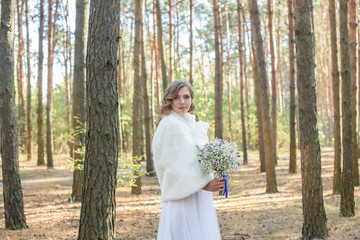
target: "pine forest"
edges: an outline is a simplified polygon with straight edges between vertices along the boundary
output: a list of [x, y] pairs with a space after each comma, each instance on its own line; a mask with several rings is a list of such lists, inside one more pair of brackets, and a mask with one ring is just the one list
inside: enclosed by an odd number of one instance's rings
[[160, 214], [163, 205], [157, 161], [152, 144], [152, 140], [162, 118], [169, 94], [166, 90], [175, 80], [186, 80], [194, 89], [193, 104], [197, 119], [209, 123], [208, 134], [210, 140], [216, 138], [235, 143], [240, 156], [239, 168], [228, 176], [229, 188], [228, 197], [212, 193], [222, 239], [360, 239], [359, 119], [360, 115], [360, 0], [198, 0], [0, 0], [0, 146], [1, 160], [0, 239], [163, 239], [158, 236]]

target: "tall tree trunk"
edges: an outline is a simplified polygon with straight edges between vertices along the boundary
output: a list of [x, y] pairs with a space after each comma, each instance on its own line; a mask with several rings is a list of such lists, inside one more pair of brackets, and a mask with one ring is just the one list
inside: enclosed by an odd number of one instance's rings
[[284, 113], [284, 92], [283, 88], [282, 71], [281, 67], [282, 63], [281, 39], [282, 38], [281, 27], [281, 23], [282, 19], [280, 3], [283, 1], [279, 0], [278, 3], [277, 16], [276, 37], [277, 60], [276, 65], [276, 73], [277, 85], [279, 88], [277, 96], [277, 105], [279, 106], [281, 115], [285, 114]]
[[52, 30], [54, 26], [52, 20], [52, 0], [48, 0], [48, 72], [47, 81], [48, 79], [47, 86], [47, 96], [46, 119], [46, 144], [47, 166], [49, 168], [53, 168], [53, 143], [52, 120], [52, 102], [53, 82], [53, 61], [54, 57], [53, 50], [53, 46], [54, 40], [53, 42], [54, 35], [53, 37], [53, 32], [57, 32]]
[[48, 77], [47, 95], [46, 122], [46, 143], [47, 165], [48, 168], [53, 168], [53, 142], [52, 119], [52, 114], [53, 102], [52, 98], [53, 90], [53, 73], [54, 53], [56, 38], [56, 27], [57, 13], [59, 2], [59, 0], [56, 0], [56, 4], [55, 8], [54, 19], [52, 16], [52, 0], [49, 0], [48, 3]]
[[239, 35], [238, 44], [239, 53], [240, 67], [240, 102], [241, 116], [242, 136], [243, 158], [243, 163], [248, 165], [247, 146], [247, 139], [245, 122], [244, 101], [244, 69], [243, 54], [244, 56], [242, 37], [242, 30], [241, 26], [242, 24], [241, 20], [242, 4], [240, 0], [237, 0], [237, 9], [238, 37]]
[[230, 141], [232, 141], [232, 96], [232, 92], [231, 71], [231, 67], [230, 48], [230, 33], [229, 26], [228, 11], [228, 7], [226, 3], [225, 4], [225, 16], [226, 26], [227, 46], [227, 76], [228, 96], [228, 119], [229, 131], [228, 136]]
[[84, 157], [82, 152], [77, 150], [85, 146], [85, 138], [83, 130], [85, 126], [86, 104], [85, 94], [86, 64], [86, 56], [87, 36], [88, 28], [89, 6], [88, 0], [76, 0], [76, 18], [75, 41], [75, 57], [74, 70], [73, 93], [73, 113], [72, 124], [73, 132], [75, 133], [73, 146], [74, 150], [73, 158], [74, 160], [74, 165], [72, 191], [71, 197], [72, 201], [81, 201], [83, 184], [83, 171], [80, 166], [84, 164]]
[[161, 60], [162, 81], [163, 86], [163, 93], [167, 89], [168, 83], [166, 67], [165, 58], [165, 51], [164, 51], [162, 35], [163, 33], [162, 24], [161, 13], [160, 4], [160, 0], [156, 0], [156, 14], [157, 20], [158, 46], [159, 53]]
[[269, 94], [267, 76], [266, 68], [265, 63], [265, 57], [262, 36], [261, 37], [260, 22], [259, 11], [258, 9], [257, 0], [249, 0], [249, 6], [250, 11], [251, 19], [252, 38], [254, 39], [255, 47], [255, 54], [257, 74], [256, 73], [257, 80], [255, 80], [259, 82], [261, 112], [262, 118], [263, 127], [264, 147], [265, 151], [266, 173], [266, 193], [273, 193], [277, 192], [277, 186], [275, 172], [273, 153], [272, 133], [269, 109], [269, 100], [268, 98]]
[[[68, 67], [71, 62], [71, 54], [69, 46], [71, 45], [70, 38], [68, 19], [69, 13], [68, 0], [66, 0], [64, 11], [65, 25], [65, 35], [63, 53], [64, 57], [65, 73], [65, 102], [67, 114], [66, 115], [67, 124], [70, 130], [71, 128], [71, 122], [72, 122], [70, 110], [71, 108], [71, 96], [70, 98], [71, 93], [70, 89], [71, 83], [70, 72], [71, 74], [71, 65], [68, 69]], [[74, 151], [73, 146], [74, 148], [73, 143], [69, 140], [67, 143], [69, 147], [69, 152], [70, 158], [73, 158]], [[71, 131], [68, 132], [71, 133]]]
[[154, 45], [155, 51], [154, 49], [155, 55], [155, 67], [156, 91], [157, 109], [157, 113], [160, 109], [161, 101], [160, 81], [159, 72], [159, 64], [160, 66], [159, 59], [159, 52], [158, 43], [159, 41], [157, 36], [158, 31], [156, 31], [157, 26], [157, 4], [156, 2], [160, 0], [153, 0], [153, 13], [154, 19], [153, 17], [154, 25]]
[[172, 11], [173, 7], [172, 4], [172, 0], [168, 0], [169, 8], [169, 81], [172, 82], [174, 77], [173, 70], [173, 32], [172, 15]]
[[354, 189], [353, 168], [352, 139], [352, 123], [351, 100], [351, 84], [350, 51], [349, 45], [348, 12], [348, 0], [340, 0], [340, 28], [341, 66], [341, 77], [342, 83], [341, 87], [342, 95], [342, 133], [343, 153], [343, 168], [340, 209], [340, 214], [345, 217], [350, 217], [355, 215]]
[[222, 121], [223, 117], [222, 112], [222, 96], [223, 98], [222, 89], [222, 74], [221, 69], [222, 61], [221, 63], [220, 42], [220, 29], [221, 27], [219, 19], [219, 5], [218, 0], [213, 0], [214, 27], [215, 41], [215, 97], [215, 137], [223, 139], [223, 125]]
[[115, 193], [117, 182], [118, 148], [119, 130], [118, 107], [117, 80], [117, 52], [119, 37], [120, 3], [115, 0], [111, 1], [91, 0], [90, 5], [90, 9], [87, 52], [86, 63], [87, 68], [86, 75], [86, 139], [85, 163], [84, 168], [84, 180], [79, 232], [78, 239], [115, 239], [116, 229], [115, 231], [116, 209]]
[[[133, 107], [133, 118], [132, 116], [133, 124], [133, 136], [132, 140], [133, 144], [133, 160], [135, 164], [140, 164], [139, 160], [143, 157], [142, 154], [143, 152], [141, 143], [143, 139], [142, 134], [142, 117], [141, 112], [142, 103], [141, 99], [143, 95], [141, 76], [141, 61], [140, 57], [141, 51], [141, 42], [142, 28], [143, 0], [139, 0], [135, 2], [135, 22], [134, 55], [134, 84]], [[142, 193], [141, 184], [141, 178], [136, 171], [134, 173], [137, 177], [135, 181], [135, 186], [132, 187], [132, 193], [137, 195]]]
[[290, 81], [290, 154], [289, 169], [289, 173], [296, 173], [297, 169], [296, 144], [296, 133], [295, 124], [296, 126], [295, 119], [296, 112], [295, 89], [295, 62], [294, 39], [294, 25], [293, 4], [293, 0], [288, 0], [287, 5], [288, 3], [289, 35], [288, 39], [289, 45], [289, 71], [290, 77], [289, 75]]
[[357, 122], [358, 124], [357, 117], [357, 88], [358, 90], [357, 81], [357, 50], [356, 52], [357, 44], [357, 31], [356, 33], [357, 25], [357, 4], [355, 0], [349, 0], [349, 22], [350, 30], [349, 28], [350, 34], [350, 54], [351, 76], [351, 101], [352, 123], [352, 137], [353, 141], [352, 145], [353, 163], [353, 170], [354, 186], [359, 186], [360, 182], [359, 183], [358, 149], [358, 140], [357, 142], [358, 135]]
[[[145, 39], [144, 22], [144, 15], [142, 12], [141, 17], [141, 53], [141, 77], [143, 88], [143, 94], [142, 92], [143, 97], [144, 113], [145, 136], [145, 140], [146, 166], [146, 170], [149, 174], [149, 176], [155, 176], [154, 169], [154, 163], [152, 158], [151, 149], [151, 126], [150, 109], [150, 105], [148, 93], [147, 82], [146, 59], [146, 47], [144, 37]], [[142, 1], [142, 5], [143, 3], [142, 9], [144, 9], [144, 1]]]
[[19, 123], [20, 139], [20, 143], [21, 149], [25, 150], [26, 152], [26, 136], [25, 121], [26, 123], [25, 116], [25, 111], [24, 88], [24, 84], [23, 61], [23, 56], [24, 44], [22, 27], [23, 23], [22, 18], [24, 5], [24, 1], [20, 0], [17, 0], [17, 12], [18, 34], [18, 47], [17, 66], [17, 70], [18, 104], [18, 117]]
[[[260, 98], [260, 88], [259, 83], [257, 80], [257, 67], [256, 60], [253, 56], [255, 54], [254, 39], [251, 39], [251, 45], [250, 59], [253, 71], [254, 87], [255, 102], [256, 108], [256, 114], [258, 126], [258, 138], [260, 165], [260, 172], [266, 172], [265, 153], [264, 143], [263, 128], [262, 115], [261, 111]], [[254, 54], [252, 55], [251, 54], [252, 52]]]
[[[68, 37], [69, 33], [68, 28], [68, 14], [69, 16], [68, 9], [68, 0], [66, 2], [66, 3], [64, 15], [65, 21], [65, 30], [64, 49], [64, 55], [65, 75], [65, 102], [67, 113], [66, 115], [67, 123], [70, 127], [71, 126], [71, 122], [70, 105], [70, 83], [68, 66], [69, 58], [69, 54], [68, 47], [71, 43], [68, 42], [69, 38]], [[70, 157], [72, 157], [72, 151], [70, 151]], [[70, 71], [71, 73], [71, 68]]]
[[296, 45], [297, 67], [297, 78], [298, 82], [297, 86], [299, 99], [299, 115], [301, 160], [302, 178], [303, 213], [304, 219], [302, 233], [303, 239], [322, 238], [326, 237], [328, 233], [326, 226], [326, 217], [323, 200], [323, 192], [321, 176], [321, 156], [317, 125], [317, 99], [315, 75], [314, 71], [315, 65], [315, 53], [313, 37], [313, 32], [311, 26], [311, 4], [309, 0], [297, 0], [295, 3], [295, 32], [297, 47]]
[[333, 175], [334, 173], [333, 180], [333, 194], [341, 194], [341, 136], [340, 113], [340, 108], [339, 85], [339, 76], [338, 61], [337, 40], [336, 21], [336, 17], [335, 0], [329, 0], [330, 29], [331, 41], [331, 48], [332, 70], [332, 83], [333, 95], [334, 117], [334, 168]]
[[30, 47], [29, 26], [29, 15], [28, 4], [28, 0], [25, 0], [25, 4], [26, 22], [26, 27], [27, 33], [26, 31], [27, 41], [27, 100], [26, 98], [27, 106], [27, 128], [26, 133], [27, 131], [26, 144], [26, 151], [27, 159], [28, 161], [32, 159], [32, 136], [31, 115], [31, 73], [30, 52]]
[[23, 195], [19, 171], [18, 150], [17, 124], [15, 98], [14, 73], [14, 47], [15, 25], [15, 0], [3, 0], [1, 8], [0, 43], [0, 93], [0, 144], [2, 163], [3, 193], [5, 216], [5, 228], [14, 230], [17, 229], [26, 229], [27, 227], [24, 211]]
[[38, 65], [37, 88], [37, 137], [38, 153], [37, 164], [38, 166], [43, 165], [45, 164], [44, 157], [44, 150], [43, 127], [43, 113], [42, 90], [43, 80], [42, 76], [43, 70], [43, 42], [44, 20], [44, 0], [40, 0], [40, 17], [39, 36]]
[[273, 33], [273, 24], [274, 20], [273, 13], [273, 1], [271, 0], [267, 0], [267, 8], [269, 39], [270, 46], [271, 64], [271, 79], [272, 77], [271, 83], [272, 89], [271, 108], [272, 112], [271, 113], [272, 118], [271, 122], [272, 126], [272, 134], [273, 154], [275, 164], [277, 164], [277, 84], [276, 77], [275, 56], [274, 46]]
[[193, 25], [194, 11], [193, 6], [194, 8], [193, 0], [190, 0], [190, 58], [189, 77], [189, 81], [192, 86], [193, 84], [193, 62], [194, 64], [193, 57]]

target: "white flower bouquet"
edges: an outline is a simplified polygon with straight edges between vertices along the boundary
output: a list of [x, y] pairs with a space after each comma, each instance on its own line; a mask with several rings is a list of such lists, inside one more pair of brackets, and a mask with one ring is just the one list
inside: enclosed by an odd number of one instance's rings
[[202, 152], [198, 154], [199, 160], [200, 168], [203, 174], [206, 175], [214, 171], [218, 178], [224, 178], [225, 184], [225, 189], [222, 195], [224, 195], [227, 199], [229, 187], [227, 177], [229, 172], [236, 171], [240, 164], [240, 155], [237, 150], [237, 146], [234, 142], [229, 143], [221, 139], [215, 138], [208, 143], [200, 150]]

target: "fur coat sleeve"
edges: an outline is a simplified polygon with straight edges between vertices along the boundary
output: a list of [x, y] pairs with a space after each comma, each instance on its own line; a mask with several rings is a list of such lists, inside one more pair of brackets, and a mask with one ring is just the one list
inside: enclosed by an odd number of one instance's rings
[[202, 189], [207, 183], [213, 179], [213, 175], [203, 175], [200, 169], [197, 155], [199, 146], [200, 148], [208, 142], [207, 131], [209, 124], [201, 121], [195, 122], [195, 116], [188, 113], [183, 116], [173, 112], [161, 120], [154, 136], [152, 143], [154, 158], [154, 163], [161, 189], [161, 194], [162, 200], [167, 201], [182, 199]]

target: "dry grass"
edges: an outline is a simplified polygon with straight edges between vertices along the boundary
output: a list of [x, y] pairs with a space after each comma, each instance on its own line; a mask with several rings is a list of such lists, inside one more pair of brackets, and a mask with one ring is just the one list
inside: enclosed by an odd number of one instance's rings
[[[258, 161], [253, 153], [248, 166], [241, 166], [240, 171], [231, 175], [230, 180], [230, 194], [228, 200], [214, 194], [214, 201], [218, 215], [222, 238], [227, 239], [301, 239], [302, 217], [301, 182], [301, 173], [288, 175], [288, 152], [280, 155], [276, 172], [279, 192], [275, 194], [265, 194], [265, 173], [259, 173]], [[55, 169], [49, 170], [44, 167], [37, 167], [35, 161], [20, 161], [20, 170], [22, 177], [26, 216], [29, 230], [11, 231], [4, 229], [4, 219], [3, 198], [0, 199], [0, 239], [76, 239], [80, 212], [80, 203], [72, 203], [67, 200], [71, 193], [72, 175], [66, 155], [60, 155], [55, 158]], [[157, 226], [161, 209], [160, 190], [156, 178], [143, 177], [143, 194], [139, 196], [130, 195], [130, 187], [122, 187], [117, 189], [117, 216], [116, 223], [117, 239], [124, 239], [128, 240], [137, 239], [156, 239]], [[330, 149], [324, 149], [322, 159], [322, 172], [325, 208], [328, 220], [329, 239], [360, 239], [360, 210], [360, 188], [355, 186], [356, 216], [351, 218], [343, 218], [339, 216], [339, 209], [340, 195], [332, 195], [332, 162], [333, 154]]]

